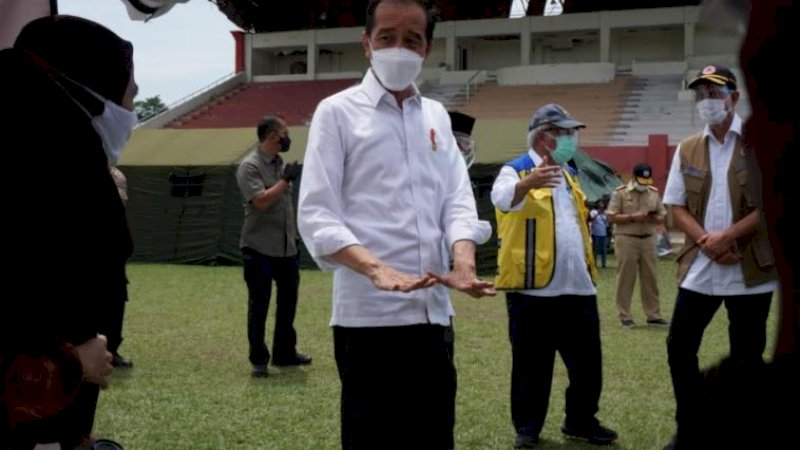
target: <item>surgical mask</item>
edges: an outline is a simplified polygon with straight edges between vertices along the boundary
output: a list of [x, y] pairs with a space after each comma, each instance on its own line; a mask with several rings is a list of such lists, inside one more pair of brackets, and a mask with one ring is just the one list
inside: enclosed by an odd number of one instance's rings
[[[52, 73], [69, 82], [80, 87], [102, 102], [104, 106], [103, 111], [100, 115], [94, 116], [76, 99], [72, 97], [60, 81], [54, 78], [55, 82], [90, 119], [93, 128], [100, 138], [105, 153], [110, 166], [116, 166], [126, 143], [129, 139], [133, 129], [138, 122], [138, 117], [135, 112], [130, 111], [107, 99], [88, 87], [59, 72], [53, 70]], [[44, 68], [51, 70], [48, 66]]]
[[710, 125], [715, 125], [724, 121], [728, 114], [726, 107], [725, 100], [721, 99], [705, 99], [697, 102], [696, 107], [701, 120]]
[[377, 77], [385, 88], [391, 91], [401, 91], [407, 88], [415, 81], [421, 70], [423, 61], [423, 57], [413, 51], [400, 47], [392, 47], [372, 51], [371, 66]]
[[556, 147], [551, 151], [550, 156], [556, 164], [561, 165], [565, 164], [573, 158], [577, 150], [576, 140], [575, 136], [565, 135], [555, 137]]
[[91, 124], [101, 139], [103, 147], [110, 165], [115, 166], [118, 162], [125, 145], [129, 139], [133, 129], [138, 122], [138, 118], [135, 113], [124, 108], [111, 101], [93, 93], [96, 96], [104, 102], [104, 109], [102, 115], [91, 117]]
[[634, 182], [633, 189], [639, 192], [643, 192], [647, 190], [647, 186], [639, 184]]
[[280, 147], [280, 152], [285, 152], [289, 151], [291, 144], [291, 138], [288, 136], [282, 136], [279, 141]]

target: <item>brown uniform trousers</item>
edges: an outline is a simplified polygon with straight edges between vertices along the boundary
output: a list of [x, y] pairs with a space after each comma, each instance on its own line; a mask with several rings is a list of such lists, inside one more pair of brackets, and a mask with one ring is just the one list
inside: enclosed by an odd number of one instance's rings
[[[655, 249], [655, 223], [626, 223], [624, 224], [615, 224], [614, 245], [617, 262], [616, 299], [620, 321], [631, 319], [630, 307], [634, 285], [638, 272], [640, 286], [641, 300], [648, 320], [662, 319], [657, 281], [657, 259]], [[665, 216], [666, 210], [662, 203], [657, 189], [651, 186], [644, 192], [635, 191], [631, 182], [616, 189], [613, 193], [607, 210], [608, 214], [632, 214], [640, 211]]]

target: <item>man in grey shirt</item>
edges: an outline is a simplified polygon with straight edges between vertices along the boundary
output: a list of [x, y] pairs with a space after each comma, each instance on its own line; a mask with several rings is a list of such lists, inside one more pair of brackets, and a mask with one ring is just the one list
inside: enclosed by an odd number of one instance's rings
[[285, 121], [278, 116], [267, 116], [259, 122], [257, 129], [258, 141], [257, 148], [240, 163], [236, 174], [237, 182], [244, 200], [245, 218], [241, 233], [240, 246], [243, 254], [244, 276], [248, 289], [248, 325], [249, 359], [253, 367], [252, 377], [266, 377], [270, 354], [265, 341], [265, 328], [273, 279], [277, 288], [277, 305], [273, 343], [272, 361], [274, 365], [282, 366], [311, 364], [311, 357], [296, 352], [296, 334], [293, 326], [298, 296], [299, 277], [297, 241], [298, 237], [292, 200], [292, 183], [300, 174], [301, 168], [298, 162], [285, 164], [279, 153], [288, 151], [291, 143]]

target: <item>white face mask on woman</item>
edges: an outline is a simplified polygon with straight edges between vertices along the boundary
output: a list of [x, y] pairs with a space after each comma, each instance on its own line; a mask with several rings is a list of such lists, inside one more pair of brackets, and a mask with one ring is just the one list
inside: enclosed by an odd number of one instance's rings
[[705, 99], [697, 102], [696, 105], [700, 119], [710, 125], [716, 125], [724, 121], [728, 114], [726, 107], [726, 100], [722, 99]]
[[407, 88], [414, 82], [421, 71], [423, 61], [423, 57], [413, 51], [400, 47], [392, 47], [376, 50], [371, 50], [371, 66], [377, 77], [383, 86], [390, 91], [401, 91]]
[[103, 100], [104, 106], [104, 110], [101, 115], [92, 117], [91, 122], [93, 127], [101, 139], [103, 147], [110, 165], [115, 166], [117, 164], [125, 145], [129, 139], [133, 129], [138, 122], [138, 118], [135, 113], [126, 109], [107, 99], [105, 99], [96, 94], [98, 98]]

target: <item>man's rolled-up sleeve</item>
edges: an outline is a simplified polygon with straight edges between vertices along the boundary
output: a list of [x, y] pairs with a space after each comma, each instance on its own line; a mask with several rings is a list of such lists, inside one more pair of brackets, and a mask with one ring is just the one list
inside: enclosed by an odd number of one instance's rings
[[309, 252], [319, 267], [324, 270], [332, 270], [340, 265], [329, 256], [344, 248], [353, 245], [360, 245], [359, 239], [346, 227], [342, 214], [342, 200], [338, 196], [341, 190], [344, 162], [344, 150], [335, 117], [335, 112], [324, 100], [318, 107], [314, 115], [309, 132], [303, 168], [303, 174], [299, 193], [298, 212], [298, 229]]

